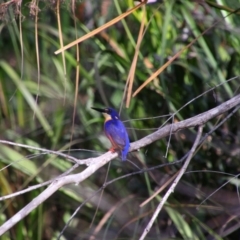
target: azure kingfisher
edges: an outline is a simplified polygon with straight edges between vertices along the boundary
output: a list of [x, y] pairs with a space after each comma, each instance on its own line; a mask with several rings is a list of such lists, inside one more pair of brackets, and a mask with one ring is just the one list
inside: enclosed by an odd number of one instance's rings
[[118, 114], [117, 111], [111, 108], [107, 108], [103, 109], [91, 107], [95, 110], [101, 112], [102, 112], [105, 118], [104, 131], [107, 137], [110, 141], [113, 147], [109, 150], [112, 152], [116, 151], [120, 151], [121, 153], [121, 157], [122, 161], [125, 161], [130, 147], [130, 144], [128, 134], [124, 125], [120, 119]]

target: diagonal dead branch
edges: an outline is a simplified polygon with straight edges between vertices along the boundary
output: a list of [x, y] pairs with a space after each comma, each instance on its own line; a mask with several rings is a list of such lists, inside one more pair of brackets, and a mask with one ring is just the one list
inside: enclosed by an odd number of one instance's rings
[[200, 125], [198, 129], [198, 133], [194, 143], [186, 160], [178, 175], [167, 192], [166, 193], [160, 202], [153, 215], [146, 228], [145, 228], [143, 233], [139, 239], [142, 240], [146, 237], [147, 234], [150, 230], [155, 220], [159, 214], [159, 213], [163, 207], [169, 196], [173, 193], [176, 186], [182, 177], [184, 173], [185, 173], [187, 168], [200, 141], [200, 139], [202, 135], [203, 125]]

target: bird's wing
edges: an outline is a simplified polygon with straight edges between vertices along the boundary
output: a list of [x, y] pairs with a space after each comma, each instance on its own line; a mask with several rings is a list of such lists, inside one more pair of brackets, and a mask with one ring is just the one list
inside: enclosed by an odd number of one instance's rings
[[122, 149], [126, 144], [126, 138], [127, 136], [125, 127], [122, 122], [118, 121], [120, 120], [113, 121], [115, 120], [110, 120], [105, 123], [105, 133], [110, 140], [113, 145], [116, 146], [117, 146]]

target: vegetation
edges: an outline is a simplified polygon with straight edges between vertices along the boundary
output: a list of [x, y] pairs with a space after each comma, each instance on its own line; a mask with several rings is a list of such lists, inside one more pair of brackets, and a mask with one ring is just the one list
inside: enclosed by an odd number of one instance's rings
[[[119, 110], [127, 128], [131, 142], [141, 139], [167, 124], [176, 123], [212, 109], [239, 94], [240, 70], [240, 19], [240, 0], [223, 1], [209, 0], [201, 1], [171, 0], [152, 3], [125, 1], [52, 1], [6, 0], [0, 3], [0, 140], [0, 195], [4, 196], [52, 179], [67, 171], [74, 164], [66, 158], [36, 148], [58, 151], [79, 159], [93, 158], [106, 152], [110, 145], [103, 132], [103, 117], [97, 112], [91, 110], [91, 106], [99, 107], [110, 106]], [[0, 239], [139, 239], [159, 203], [169, 187], [170, 181], [182, 167], [183, 161], [179, 162], [190, 150], [197, 136], [198, 128], [187, 128], [128, 154], [128, 162], [122, 162], [117, 158], [104, 166], [78, 185], [71, 184], [63, 187], [3, 235]], [[203, 137], [211, 132], [198, 147], [182, 179], [168, 199], [145, 239], [238, 239], [240, 234], [239, 215], [239, 170], [240, 142], [239, 111], [235, 108], [228, 111], [209, 121], [203, 127]], [[32, 191], [1, 201], [0, 226], [9, 219], [43, 191], [46, 185]], [[86, 38], [66, 50], [55, 54], [59, 49], [81, 37]], [[159, 194], [144, 206], [139, 206], [160, 188]], [[82, 165], [73, 171], [78, 174], [87, 167]], [[139, 91], [139, 87], [149, 79], [153, 79]], [[99, 26], [104, 26], [104, 30], [93, 34]], [[124, 16], [126, 12], [138, 5], [137, 9]], [[111, 26], [111, 19], [116, 19], [116, 23]], [[14, 143], [9, 146], [4, 140]], [[19, 144], [29, 145], [24, 149]], [[144, 171], [152, 166], [157, 168]], [[223, 119], [223, 124], [218, 126]]]

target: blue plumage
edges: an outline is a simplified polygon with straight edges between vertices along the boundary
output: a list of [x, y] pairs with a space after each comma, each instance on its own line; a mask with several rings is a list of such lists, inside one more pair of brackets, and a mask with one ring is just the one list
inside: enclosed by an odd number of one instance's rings
[[121, 153], [121, 157], [122, 161], [125, 161], [129, 150], [130, 146], [129, 138], [125, 127], [121, 120], [120, 121], [118, 113], [113, 109], [111, 108], [100, 109], [98, 108], [91, 108], [93, 109], [102, 112], [105, 117], [104, 131], [106, 135], [109, 139], [112, 145], [111, 151], [120, 151]]

